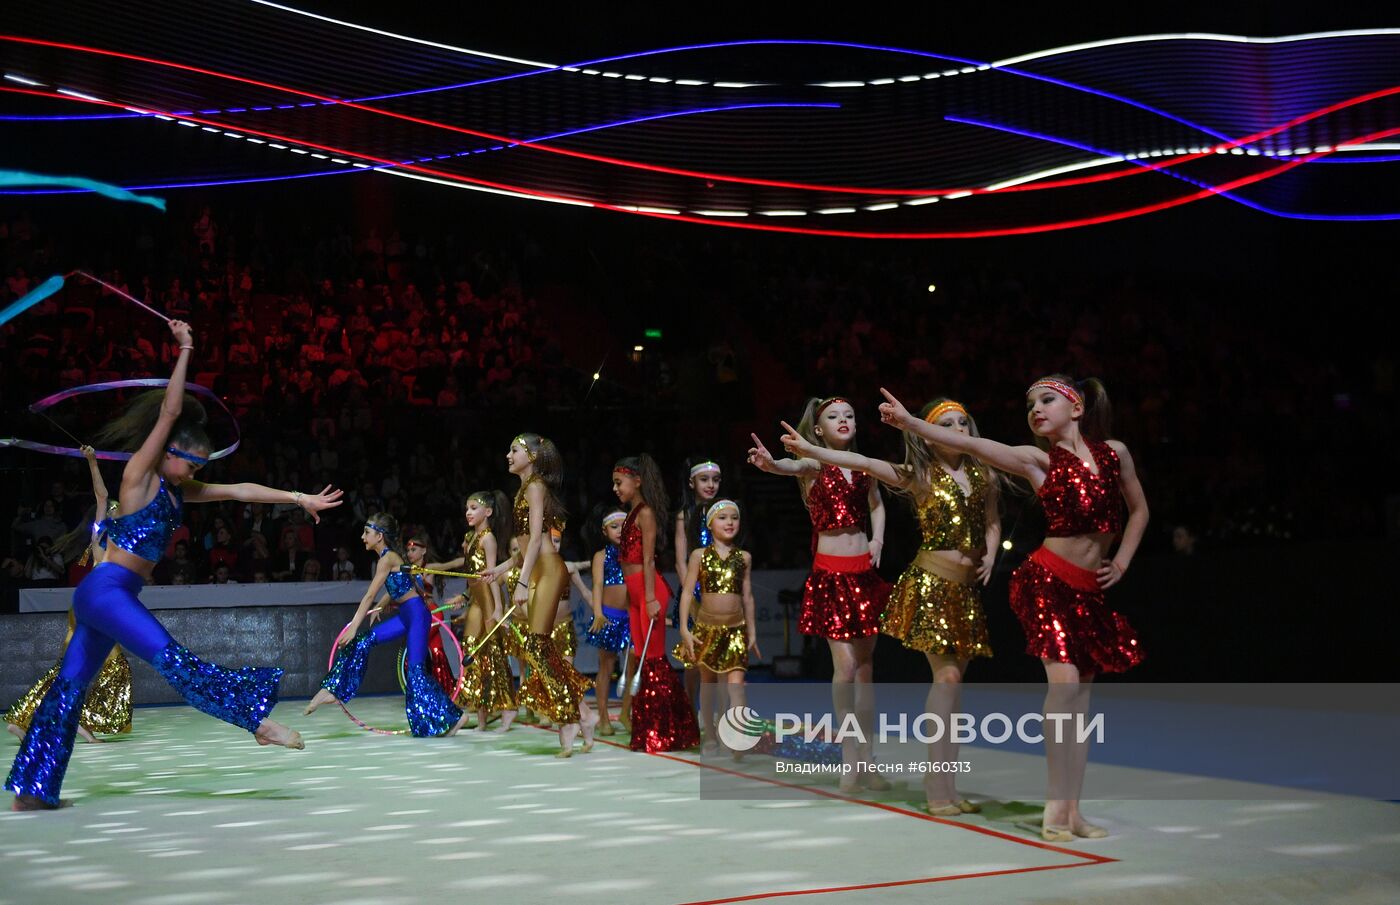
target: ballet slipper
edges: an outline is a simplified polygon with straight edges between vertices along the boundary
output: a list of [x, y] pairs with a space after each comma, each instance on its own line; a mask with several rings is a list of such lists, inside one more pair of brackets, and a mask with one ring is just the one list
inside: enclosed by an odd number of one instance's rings
[[304, 708], [303, 715], [312, 715], [319, 707], [337, 700], [335, 696], [326, 689], [320, 688], [317, 692]]
[[580, 726], [584, 741], [582, 748], [582, 753], [590, 753], [593, 749], [595, 742], [594, 736], [596, 727], [600, 719], [598, 715], [590, 711], [589, 718], [580, 720]]
[[958, 804], [948, 804], [935, 806], [926, 802], [921, 809], [931, 816], [943, 818], [956, 817], [960, 816], [964, 813]]
[[1105, 828], [1081, 820], [1071, 826], [1072, 835], [1082, 838], [1095, 839], [1106, 838], [1109, 834]]
[[979, 813], [983, 810], [981, 804], [965, 799], [955, 802], [960, 811], [965, 814], [970, 814]]

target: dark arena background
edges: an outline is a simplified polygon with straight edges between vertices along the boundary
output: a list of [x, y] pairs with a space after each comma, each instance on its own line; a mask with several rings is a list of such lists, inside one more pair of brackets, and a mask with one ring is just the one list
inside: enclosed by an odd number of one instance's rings
[[[213, 458], [198, 481], [345, 494], [316, 524], [290, 494], [188, 506], [141, 599], [178, 641], [216, 663], [282, 666], [278, 718], [303, 734], [304, 752], [261, 747], [191, 708], [166, 674], [131, 655], [132, 728], [74, 750], [62, 810], [0, 817], [1, 902], [413, 902], [428, 894], [595, 902], [882, 901], [1398, 902], [1399, 784], [1393, 765], [1357, 766], [1398, 742], [1392, 624], [1400, 534], [1395, 326], [1400, 209], [1400, 17], [1393, 8], [922, 6], [668, 6], [482, 7], [453, 5], [76, 0], [6, 9], [0, 35], [0, 511], [10, 520], [0, 572], [0, 706], [20, 701], [65, 652], [65, 616], [89, 567], [60, 541], [94, 521], [91, 473], [77, 451], [149, 380], [168, 378], [183, 352], [164, 319], [190, 324], [189, 382], [206, 388]], [[997, 780], [1029, 765], [1044, 787], [1042, 750], [967, 746], [988, 758], [958, 784], [982, 811], [941, 817], [916, 778], [882, 789], [754, 774], [699, 744], [632, 751], [623, 727], [585, 756], [555, 760], [555, 731], [524, 710], [509, 735], [468, 728], [445, 740], [407, 738], [394, 656], [373, 654], [350, 720], [335, 705], [301, 716], [379, 564], [361, 537], [375, 513], [387, 513], [439, 563], [461, 555], [464, 500], [479, 490], [517, 492], [505, 457], [522, 431], [545, 434], [562, 453], [563, 560], [592, 560], [620, 458], [645, 453], [658, 462], [671, 503], [655, 569], [680, 594], [672, 521], [694, 462], [713, 461], [742, 513], [760, 652], [748, 655], [749, 704], [769, 718], [788, 701], [841, 684], [843, 648], [798, 628], [817, 541], [796, 481], [749, 465], [753, 434], [777, 457], [809, 398], [849, 400], [862, 455], [901, 462], [905, 438], [880, 422], [881, 386], [913, 409], [941, 396], [961, 401], [985, 439], [1030, 446], [1026, 386], [1054, 372], [1102, 380], [1151, 513], [1135, 555], [1106, 599], [1141, 638], [1143, 662], [1094, 683], [1132, 698], [1139, 718], [1166, 727], [1175, 708], [1252, 701], [1189, 723], [1163, 749], [1142, 735], [1128, 754], [1092, 753], [1083, 798], [1110, 835], [1053, 840], [1046, 797], [998, 790]], [[1012, 575], [1047, 538], [1046, 510], [1024, 478], [1008, 475], [997, 502], [1002, 531], [981, 602], [993, 655], [966, 666], [965, 695], [996, 682], [1041, 699], [1047, 674], [1013, 607]], [[920, 526], [910, 497], [885, 489], [878, 575], [893, 584], [920, 551]], [[877, 702], [929, 686], [930, 658], [881, 633], [869, 658]], [[473, 642], [443, 610], [451, 680]], [[581, 638], [591, 625], [585, 565], [571, 620]], [[98, 465], [115, 500], [124, 467], [111, 448]], [[1212, 733], [1269, 724], [1242, 748]], [[576, 667], [592, 679], [599, 652], [580, 643]], [[1306, 735], [1317, 755], [1281, 756]], [[1335, 688], [1301, 705], [1299, 685]], [[438, 599], [467, 591], [454, 575]]]

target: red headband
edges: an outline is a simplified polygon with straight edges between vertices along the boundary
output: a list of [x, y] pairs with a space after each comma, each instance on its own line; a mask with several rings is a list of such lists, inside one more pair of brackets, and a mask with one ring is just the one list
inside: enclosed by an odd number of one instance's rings
[[843, 397], [837, 396], [832, 396], [820, 402], [815, 412], [814, 417], [819, 417], [824, 410], [831, 405], [840, 402], [850, 405], [849, 401]]
[[1047, 388], [1061, 395], [1073, 403], [1082, 404], [1082, 396], [1074, 387], [1054, 379], [1046, 378], [1038, 381], [1031, 385], [1026, 393], [1030, 393], [1038, 388]]

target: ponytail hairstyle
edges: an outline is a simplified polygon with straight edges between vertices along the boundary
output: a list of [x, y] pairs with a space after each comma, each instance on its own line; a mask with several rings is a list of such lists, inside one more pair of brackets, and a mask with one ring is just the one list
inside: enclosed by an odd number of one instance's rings
[[468, 497], [468, 501], [474, 501], [480, 506], [490, 508], [491, 514], [486, 524], [487, 529], [498, 538], [498, 545], [511, 536], [513, 527], [513, 515], [510, 501], [501, 490], [482, 490], [473, 493]]
[[657, 552], [664, 549], [669, 527], [669, 501], [661, 471], [655, 460], [647, 454], [643, 453], [637, 456], [624, 457], [616, 462], [613, 470], [631, 472], [639, 476], [642, 501], [652, 508], [658, 528], [656, 547]]
[[696, 455], [686, 459], [683, 466], [679, 509], [683, 522], [683, 530], [688, 542], [688, 548], [692, 550], [699, 548], [700, 530], [704, 523], [704, 513], [700, 511], [700, 501], [696, 495], [692, 483], [693, 475], [702, 467], [712, 466], [722, 474], [722, 467], [707, 457]]
[[554, 442], [535, 433], [521, 433], [515, 439], [526, 449], [533, 467], [533, 471], [545, 485], [546, 490], [544, 518], [546, 526], [555, 520], [563, 524], [567, 519], [567, 512], [562, 502], [563, 482], [563, 471], [562, 458]]
[[[819, 435], [814, 431], [821, 413], [829, 406], [837, 402], [850, 402], [846, 397], [838, 395], [821, 399], [815, 397], [809, 398], [804, 408], [803, 413], [797, 427], [799, 434], [814, 445], [829, 448], [823, 437]], [[856, 438], [852, 438], [852, 443], [846, 448], [852, 452], [857, 452]]]
[[376, 512], [366, 520], [366, 526], [371, 526], [381, 531], [384, 536], [387, 548], [398, 555], [406, 561], [407, 559], [402, 539], [399, 535], [400, 529], [397, 519], [393, 516], [386, 512]]
[[[1063, 373], [1056, 373], [1039, 378], [1032, 386], [1043, 381], [1050, 381], [1071, 387], [1079, 396], [1083, 407], [1083, 413], [1079, 421], [1080, 434], [1087, 440], [1102, 442], [1108, 440], [1111, 435], [1112, 410], [1107, 391], [1103, 383], [1097, 378], [1076, 379]], [[1043, 449], [1048, 449], [1049, 443], [1045, 438], [1037, 437], [1035, 443]]]
[[[160, 416], [166, 393], [165, 389], [154, 389], [135, 396], [115, 419], [102, 427], [92, 438], [91, 445], [101, 448], [134, 451], [140, 447], [154, 429]], [[191, 394], [186, 393], [183, 397], [181, 412], [171, 429], [167, 444], [189, 450], [209, 451], [213, 447], [206, 431], [207, 415], [202, 404]]]

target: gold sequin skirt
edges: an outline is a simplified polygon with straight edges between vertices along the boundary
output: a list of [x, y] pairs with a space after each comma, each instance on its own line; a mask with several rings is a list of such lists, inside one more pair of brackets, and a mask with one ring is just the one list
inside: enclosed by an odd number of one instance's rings
[[[114, 647], [88, 689], [79, 720], [81, 726], [94, 734], [116, 734], [130, 731], [132, 715], [132, 691], [130, 666], [119, 647]], [[6, 722], [28, 729], [34, 713], [60, 670], [57, 663], [12, 706], [5, 716]]]
[[572, 617], [567, 620], [555, 625], [550, 636], [556, 646], [565, 657], [571, 660], [577, 653], [578, 641]]
[[579, 673], [550, 636], [530, 633], [523, 638], [521, 656], [529, 668], [520, 692], [520, 700], [523, 705], [559, 724], [566, 724], [579, 721], [579, 705], [586, 691], [593, 687], [593, 680]]
[[890, 596], [881, 621], [881, 632], [897, 639], [908, 648], [930, 654], [951, 655], [963, 659], [992, 656], [979, 590], [975, 583], [974, 567], [961, 567], [921, 550], [914, 562], [901, 574]]
[[748, 653], [747, 627], [744, 623], [733, 626], [715, 625], [697, 621], [691, 630], [695, 640], [695, 657], [688, 656], [683, 643], [677, 644], [671, 654], [686, 668], [702, 666], [715, 673], [725, 673], [747, 669]]
[[[507, 640], [510, 636], [508, 625], [496, 631], [486, 642], [466, 668], [461, 687], [455, 703], [469, 711], [503, 712], [517, 709], [518, 703], [509, 661]], [[469, 653], [478, 643], [477, 639], [467, 639], [466, 649]]]

